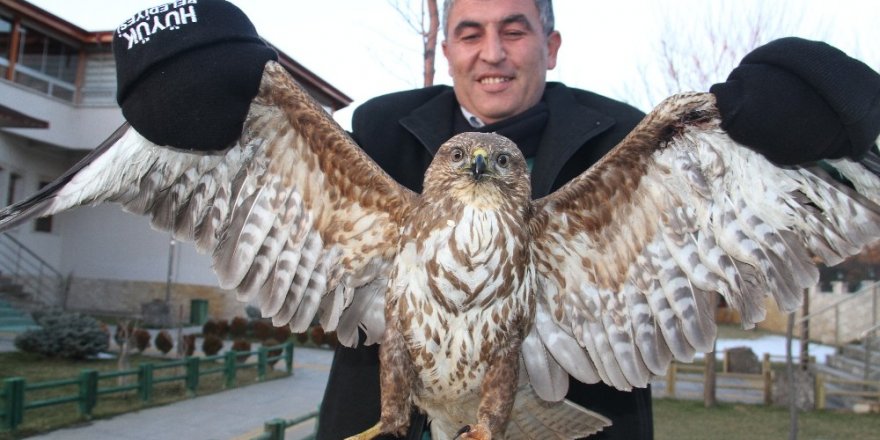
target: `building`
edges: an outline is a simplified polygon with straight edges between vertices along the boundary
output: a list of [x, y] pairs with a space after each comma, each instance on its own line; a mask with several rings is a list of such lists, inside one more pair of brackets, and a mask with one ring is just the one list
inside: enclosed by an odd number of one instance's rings
[[[5, 206], [32, 194], [59, 176], [97, 146], [124, 121], [115, 100], [115, 66], [111, 49], [113, 31], [90, 32], [22, 0], [0, 0], [0, 197]], [[31, 280], [24, 285], [29, 294], [46, 304], [63, 306], [70, 309], [112, 314], [138, 314], [145, 303], [170, 298], [172, 319], [182, 314], [187, 320], [192, 299], [208, 299], [211, 315], [225, 317], [242, 314], [243, 306], [234, 299], [234, 294], [220, 291], [210, 265], [210, 258], [197, 253], [191, 244], [173, 243], [169, 234], [151, 230], [148, 219], [123, 213], [118, 206], [104, 205], [74, 211], [20, 225], [0, 238], [0, 275]], [[280, 63], [330, 112], [349, 105], [350, 98], [278, 49]]]

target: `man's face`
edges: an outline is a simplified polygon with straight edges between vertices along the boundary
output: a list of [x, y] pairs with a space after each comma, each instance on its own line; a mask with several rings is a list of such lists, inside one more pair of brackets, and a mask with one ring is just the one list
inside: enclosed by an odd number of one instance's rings
[[457, 0], [449, 13], [448, 19], [447, 40], [441, 45], [449, 64], [449, 72], [453, 79], [455, 93], [459, 103], [485, 123], [491, 123], [519, 114], [537, 103], [541, 98], [545, 87], [546, 71], [555, 67], [557, 53], [562, 40], [559, 33], [554, 31], [549, 36], [544, 33], [534, 0]]

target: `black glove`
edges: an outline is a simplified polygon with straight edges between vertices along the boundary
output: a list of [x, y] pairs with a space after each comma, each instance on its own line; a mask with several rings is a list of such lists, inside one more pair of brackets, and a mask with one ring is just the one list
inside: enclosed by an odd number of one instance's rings
[[790, 37], [773, 41], [750, 52], [731, 73], [726, 82], [713, 85], [709, 90], [715, 95], [722, 120], [721, 126], [734, 140], [759, 152], [777, 164], [790, 165], [825, 159], [848, 157], [858, 159], [873, 145], [880, 133], [880, 76], [868, 66], [825, 43]]
[[186, 149], [208, 151], [224, 150], [240, 137], [251, 100], [257, 95], [265, 62], [277, 59], [276, 53], [262, 41], [248, 17], [233, 4], [223, 0], [201, 0], [197, 2], [173, 2], [147, 9], [137, 13], [115, 30], [113, 46], [117, 69], [117, 98], [124, 116], [139, 133], [153, 143]]

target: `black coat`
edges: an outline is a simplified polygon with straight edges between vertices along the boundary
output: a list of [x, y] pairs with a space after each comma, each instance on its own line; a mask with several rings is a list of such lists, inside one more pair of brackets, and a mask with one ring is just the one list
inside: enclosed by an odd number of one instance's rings
[[[362, 148], [387, 172], [400, 183], [417, 192], [421, 192], [424, 174], [438, 148], [455, 133], [455, 118], [460, 118], [460, 109], [450, 86], [435, 86], [427, 88], [390, 94], [370, 100], [356, 110], [353, 117], [352, 135]], [[645, 115], [631, 106], [586, 91], [569, 88], [559, 83], [548, 83], [543, 99], [547, 106], [549, 115], [532, 168], [532, 190], [534, 198], [546, 195], [581, 173], [605, 154], [625, 136]], [[318, 438], [322, 440], [338, 440], [367, 429], [379, 420], [378, 346], [337, 349], [321, 409]], [[621, 392], [602, 384], [584, 385], [572, 378], [568, 398], [612, 419], [614, 425], [593, 439], [652, 439], [653, 435], [650, 389], [638, 389], [632, 392]], [[422, 439], [412, 428], [409, 438]], [[414, 425], [421, 424], [423, 419], [416, 419]]]

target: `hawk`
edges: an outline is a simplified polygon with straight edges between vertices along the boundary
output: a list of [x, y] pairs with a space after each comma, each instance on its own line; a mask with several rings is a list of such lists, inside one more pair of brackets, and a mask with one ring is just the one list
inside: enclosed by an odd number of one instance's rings
[[382, 407], [380, 423], [359, 438], [405, 431], [412, 405], [427, 413], [434, 438], [521, 439], [586, 437], [609, 421], [564, 400], [570, 375], [584, 383], [604, 382], [622, 390], [646, 386], [652, 375], [662, 375], [672, 360], [691, 361], [697, 351], [710, 351], [716, 330], [708, 300], [717, 291], [740, 313], [747, 328], [764, 317], [764, 297], [772, 296], [784, 312], [796, 308], [802, 289], [818, 282], [817, 261], [833, 265], [880, 237], [879, 177], [858, 163], [843, 160], [834, 164], [856, 189], [845, 187], [817, 168], [775, 166], [758, 154], [733, 142], [720, 127], [713, 94], [680, 94], [664, 101], [619, 145], [585, 173], [547, 197], [530, 201], [529, 177], [523, 157], [514, 143], [495, 134], [461, 134], [443, 144], [426, 174], [423, 194], [410, 192], [383, 173], [276, 62], [267, 62], [258, 94], [252, 101], [239, 141], [220, 153], [196, 153], [155, 145], [126, 124], [75, 167], [33, 197], [0, 212], [0, 229], [6, 230], [30, 218], [86, 204], [114, 201], [130, 212], [151, 216], [153, 226], [210, 253], [221, 287], [235, 290], [240, 300], [257, 302], [263, 315], [300, 333], [316, 318], [350, 347], [363, 331], [367, 344], [381, 342]]

